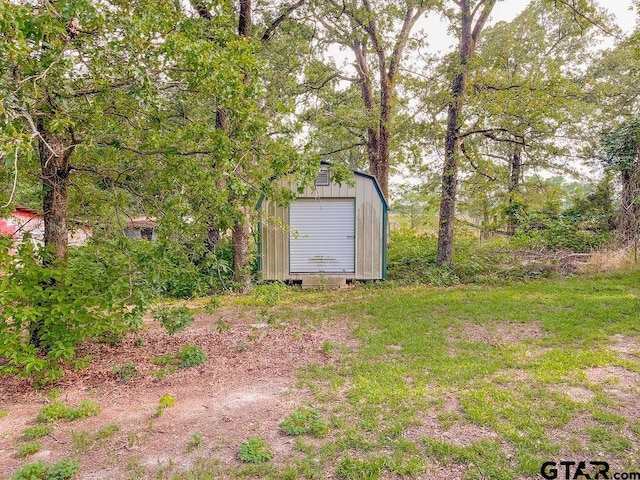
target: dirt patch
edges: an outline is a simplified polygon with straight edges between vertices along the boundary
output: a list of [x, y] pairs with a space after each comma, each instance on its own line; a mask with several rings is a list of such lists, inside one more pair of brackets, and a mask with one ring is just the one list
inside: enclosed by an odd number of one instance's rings
[[640, 384], [640, 373], [631, 371], [620, 367], [594, 367], [586, 370], [585, 372], [587, 379], [593, 383], [601, 385], [605, 390], [613, 388], [623, 390], [636, 390]]
[[[163, 468], [189, 468], [198, 456], [218, 460], [224, 465], [236, 462], [237, 446], [248, 437], [259, 436], [266, 440], [275, 455], [274, 461], [292, 454], [293, 440], [281, 434], [278, 426], [285, 416], [310, 398], [296, 388], [294, 372], [302, 366], [311, 362], [328, 363], [335, 361], [321, 349], [324, 343], [354, 345], [346, 329], [329, 327], [314, 331], [296, 324], [255, 326], [256, 318], [242, 318], [232, 309], [224, 309], [213, 315], [200, 314], [190, 329], [170, 336], [155, 324], [148, 322], [142, 332], [128, 336], [115, 346], [93, 343], [82, 346], [81, 355], [93, 355], [91, 366], [81, 372], [69, 371], [56, 386], [61, 392], [60, 399], [71, 405], [90, 398], [100, 406], [101, 414], [87, 419], [57, 424], [52, 434], [40, 440], [43, 449], [26, 461], [44, 460], [52, 462], [76, 452], [83, 465], [78, 477], [85, 479], [119, 478], [141, 470], [144, 479]], [[34, 421], [39, 411], [48, 401], [44, 392], [35, 392], [28, 381], [4, 377], [0, 386], [0, 408], [9, 414], [0, 420], [0, 464], [11, 474], [25, 463], [14, 454], [22, 430]], [[207, 354], [208, 360], [200, 366], [176, 371], [160, 378], [155, 374], [163, 367], [151, 363], [152, 359], [179, 351], [186, 344], [198, 344]], [[125, 384], [111, 369], [122, 365], [130, 361], [139, 373]], [[156, 409], [163, 394], [174, 397], [174, 406], [166, 409], [162, 415], [156, 417]], [[97, 439], [96, 434], [105, 424], [117, 424], [120, 430], [108, 438]], [[220, 319], [229, 323], [228, 328], [220, 330]], [[194, 445], [194, 433], [202, 439], [199, 445]]]
[[528, 339], [541, 338], [544, 334], [542, 327], [539, 323], [511, 323], [502, 322], [490, 325], [482, 324], [475, 324], [465, 323], [461, 326], [452, 326], [448, 328], [449, 333], [448, 338], [450, 342], [462, 341], [482, 343], [497, 346], [520, 343]]
[[438, 418], [438, 414], [442, 414], [446, 417], [462, 417], [464, 414], [456, 396], [452, 394], [443, 394], [443, 405], [437, 411], [433, 411], [421, 418], [420, 424], [408, 428], [405, 434], [407, 439], [418, 442], [422, 437], [429, 437], [438, 441], [450, 443], [461, 447], [465, 447], [483, 440], [491, 440], [499, 438], [493, 430], [460, 420], [456, 420], [451, 422], [447, 421], [445, 427]]
[[569, 387], [563, 390], [564, 392], [572, 401], [580, 403], [584, 403], [588, 402], [594, 398], [595, 394], [591, 390], [581, 387]]
[[578, 415], [570, 420], [567, 424], [559, 428], [550, 429], [547, 433], [548, 439], [555, 443], [563, 446], [561, 454], [569, 455], [578, 452], [583, 452], [588, 451], [589, 440], [589, 436], [586, 432], [587, 427], [595, 426], [593, 419], [587, 415]]
[[611, 337], [612, 343], [609, 348], [620, 354], [621, 357], [634, 360], [640, 358], [640, 338], [636, 337], [631, 337], [620, 334], [616, 334]]

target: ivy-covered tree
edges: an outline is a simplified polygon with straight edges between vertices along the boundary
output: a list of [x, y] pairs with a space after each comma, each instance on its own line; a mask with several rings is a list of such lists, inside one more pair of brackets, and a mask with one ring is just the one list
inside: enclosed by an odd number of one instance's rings
[[637, 247], [640, 234], [640, 117], [635, 116], [626, 120], [615, 128], [605, 133], [602, 138], [602, 143], [605, 154], [603, 158], [606, 167], [619, 175], [621, 186], [618, 215], [616, 225], [618, 235], [623, 245]]

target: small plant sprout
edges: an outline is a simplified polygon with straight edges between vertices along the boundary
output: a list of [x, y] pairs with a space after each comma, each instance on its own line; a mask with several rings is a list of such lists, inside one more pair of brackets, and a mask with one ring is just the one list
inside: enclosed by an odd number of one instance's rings
[[127, 360], [122, 366], [118, 367], [116, 366], [112, 368], [112, 373], [119, 378], [122, 383], [127, 383], [134, 377], [138, 376], [139, 374], [135, 363], [129, 360]]
[[35, 454], [41, 450], [41, 444], [36, 441], [19, 445], [17, 448], [17, 454], [20, 458], [24, 458], [31, 455]]
[[258, 437], [252, 437], [243, 442], [239, 447], [237, 454], [239, 459], [244, 462], [257, 464], [266, 462], [273, 458], [273, 454], [270, 451], [266, 442], [262, 439]]
[[173, 407], [175, 402], [173, 397], [169, 395], [166, 394], [161, 397], [157, 408], [155, 414], [156, 417], [160, 417], [164, 412], [167, 408]]
[[215, 324], [216, 326], [216, 331], [220, 334], [221, 334], [230, 330], [232, 325], [228, 322], [224, 320], [217, 320]]
[[171, 308], [165, 307], [160, 307], [154, 310], [153, 315], [154, 320], [159, 321], [169, 334], [172, 335], [179, 331], [184, 330], [190, 326], [194, 319], [193, 316], [187, 307], [182, 306], [182, 307]]
[[202, 436], [198, 433], [194, 433], [191, 438], [188, 444], [186, 449], [187, 453], [189, 453], [193, 451], [202, 446], [202, 441], [203, 443]]
[[321, 416], [318, 410], [306, 407], [302, 407], [287, 416], [280, 426], [281, 430], [287, 435], [296, 436], [309, 434], [319, 438], [326, 436], [328, 432], [328, 427], [326, 422]]

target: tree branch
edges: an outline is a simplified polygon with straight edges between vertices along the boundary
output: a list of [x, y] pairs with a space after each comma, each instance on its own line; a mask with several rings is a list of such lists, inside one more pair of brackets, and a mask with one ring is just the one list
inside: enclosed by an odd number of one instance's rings
[[283, 11], [267, 28], [263, 34], [261, 38], [261, 42], [265, 43], [269, 41], [275, 32], [279, 25], [291, 15], [291, 13], [305, 4], [307, 0], [298, 0], [298, 1], [286, 7]]

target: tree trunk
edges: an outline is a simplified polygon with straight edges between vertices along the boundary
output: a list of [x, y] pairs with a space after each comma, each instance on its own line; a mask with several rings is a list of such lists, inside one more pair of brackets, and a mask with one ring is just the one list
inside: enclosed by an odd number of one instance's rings
[[379, 184], [384, 197], [388, 199], [388, 185], [390, 165], [390, 143], [392, 134], [391, 130], [392, 120], [392, 107], [394, 92], [394, 83], [384, 74], [381, 83], [380, 119], [379, 130], [377, 163], [371, 173], [375, 176]]
[[[46, 255], [43, 260], [43, 269], [57, 261], [66, 262], [68, 254], [68, 230], [67, 226], [68, 208], [69, 159], [74, 147], [66, 148], [62, 137], [57, 134], [52, 134], [47, 131], [44, 121], [41, 119], [36, 122], [39, 135], [38, 152], [41, 168], [43, 192], [44, 244], [46, 248]], [[48, 350], [48, 346], [42, 342], [44, 319], [40, 316], [29, 324], [29, 336], [31, 345], [44, 353]], [[55, 280], [41, 281], [42, 289], [50, 289], [55, 287]]]
[[455, 212], [458, 178], [458, 159], [460, 148], [459, 134], [460, 130], [460, 118], [462, 107], [462, 99], [466, 87], [467, 73], [462, 71], [454, 80], [452, 88], [452, 95], [453, 99], [448, 108], [448, 118], [445, 142], [445, 157], [443, 166], [441, 200], [439, 215], [439, 228], [437, 254], [436, 261], [438, 266], [447, 265], [452, 266], [453, 242]]
[[233, 280], [239, 286], [241, 293], [247, 293], [251, 287], [251, 274], [249, 264], [249, 250], [250, 228], [250, 209], [247, 207], [239, 207], [242, 217], [234, 223], [232, 234], [233, 258]]
[[40, 137], [38, 145], [38, 150], [41, 167], [42, 179], [44, 193], [43, 204], [44, 228], [44, 245], [50, 248], [54, 259], [66, 260], [68, 253], [68, 230], [67, 226], [68, 206], [69, 159], [74, 147], [65, 148], [61, 135], [48, 133], [43, 121], [39, 120], [37, 126]]
[[623, 245], [627, 247], [633, 247], [637, 246], [640, 227], [640, 162], [634, 169], [626, 169], [621, 172], [622, 188], [621, 195], [620, 208], [616, 226], [618, 235]]
[[[452, 83], [451, 92], [451, 98], [448, 108], [448, 118], [445, 142], [445, 156], [443, 169], [437, 255], [436, 260], [438, 266], [447, 265], [452, 266], [455, 209], [458, 179], [458, 160], [461, 144], [460, 134], [461, 122], [461, 117], [469, 70], [469, 62], [474, 52], [481, 33], [497, 0], [486, 0], [483, 6], [482, 2], [472, 11], [470, 0], [457, 0], [461, 15], [461, 24], [459, 46], [459, 72]], [[480, 12], [475, 24], [473, 24], [474, 15]]]
[[[509, 182], [508, 189], [508, 203], [512, 205], [513, 201], [514, 193], [518, 191], [520, 186], [520, 181], [522, 174], [522, 160], [521, 156], [522, 152], [522, 147], [518, 144], [515, 150], [511, 157]], [[517, 226], [513, 220], [513, 216], [509, 216], [509, 221], [507, 225], [507, 233], [514, 236]]]

